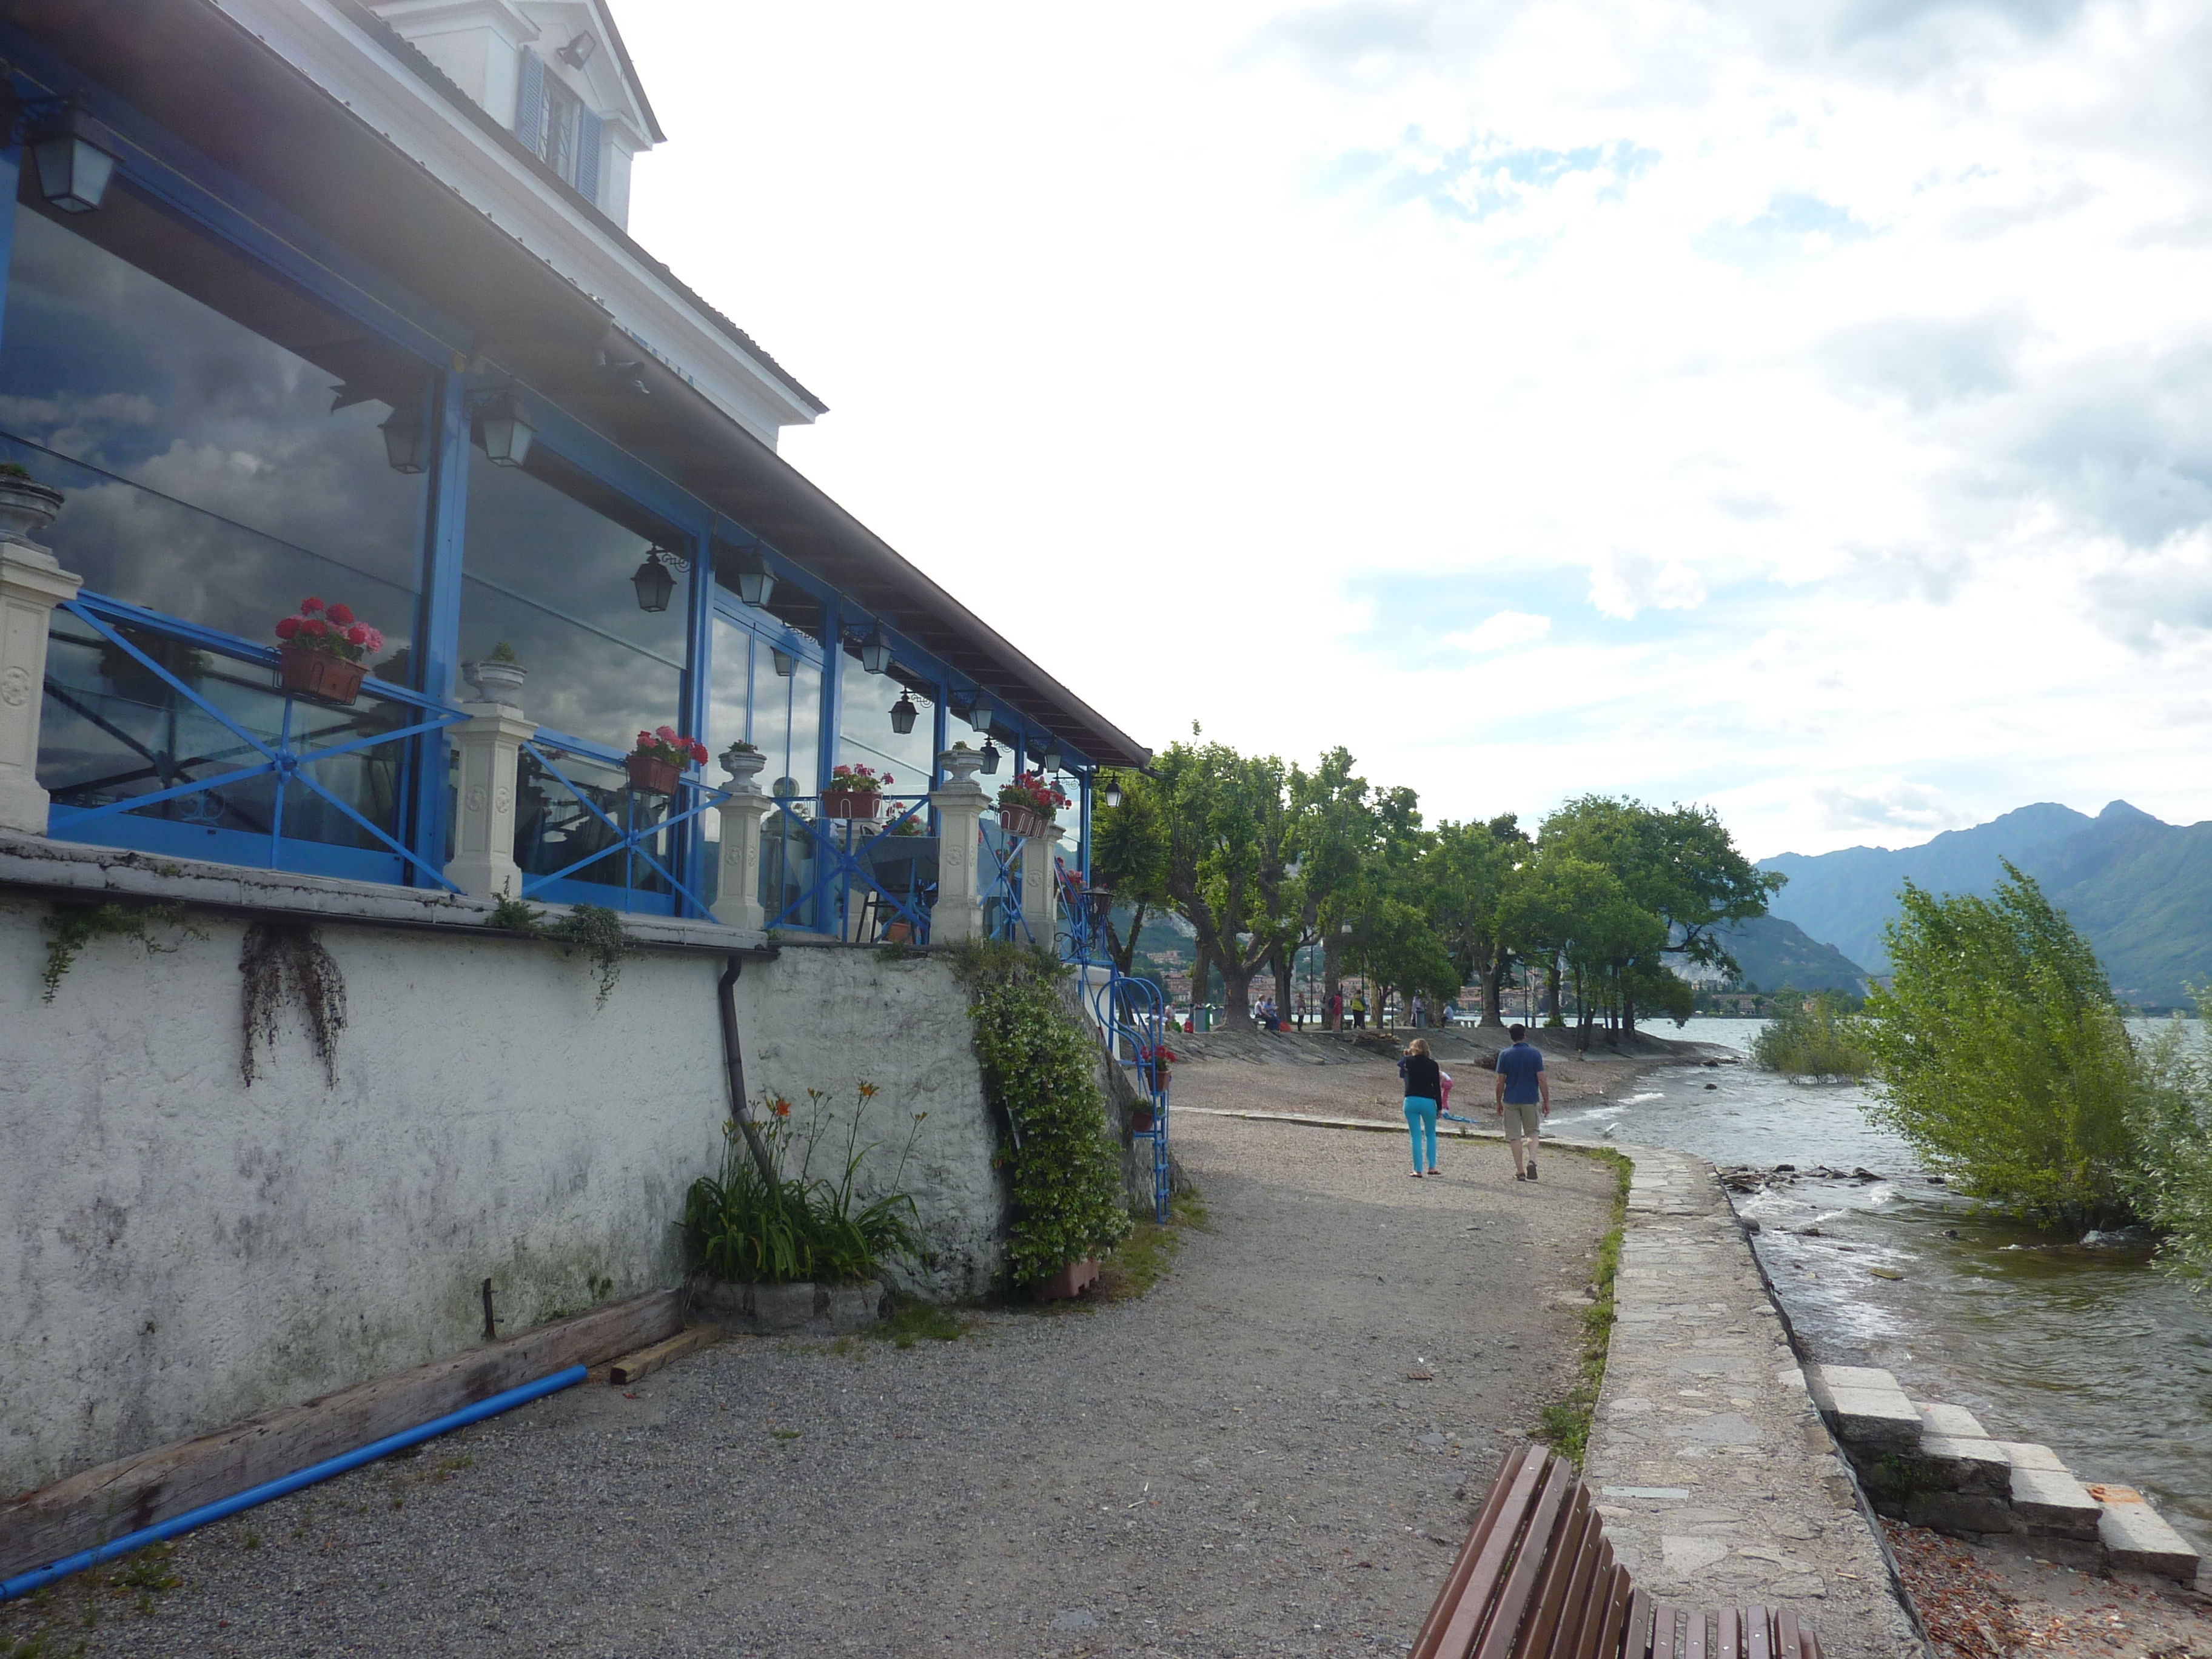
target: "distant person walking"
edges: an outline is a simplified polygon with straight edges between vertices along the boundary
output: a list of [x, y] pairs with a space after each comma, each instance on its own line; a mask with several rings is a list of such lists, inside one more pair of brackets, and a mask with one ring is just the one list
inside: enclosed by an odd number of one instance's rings
[[1331, 991], [1324, 1003], [1324, 1029], [1340, 1031], [1343, 1029], [1344, 1000], [1340, 989]]
[[1364, 1028], [1367, 1004], [1364, 991], [1356, 991], [1352, 1002], [1352, 1010], [1354, 1030], [1361, 1030]]
[[1496, 1063], [1495, 1097], [1516, 1167], [1516, 1181], [1538, 1179], [1534, 1154], [1539, 1133], [1539, 1104], [1542, 1116], [1547, 1117], [1551, 1109], [1548, 1080], [1540, 1051], [1526, 1042], [1527, 1027], [1517, 1024], [1509, 1028], [1510, 1045], [1499, 1052]]
[[1425, 1040], [1417, 1038], [1409, 1042], [1399, 1067], [1404, 1080], [1404, 1109], [1412, 1143], [1413, 1174], [1416, 1178], [1438, 1175], [1437, 1121], [1443, 1095], [1440, 1070]]

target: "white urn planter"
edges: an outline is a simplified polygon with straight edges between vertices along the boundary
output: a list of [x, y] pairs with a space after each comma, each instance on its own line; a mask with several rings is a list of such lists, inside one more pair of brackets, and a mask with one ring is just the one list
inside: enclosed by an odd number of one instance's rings
[[484, 660], [465, 665], [465, 676], [479, 694], [477, 702], [519, 708], [519, 696], [529, 671], [521, 664], [493, 660]]
[[980, 751], [969, 749], [963, 744], [957, 744], [939, 755], [938, 763], [948, 783], [970, 783], [981, 768], [984, 759]]
[[734, 787], [744, 790], [755, 789], [758, 787], [754, 781], [763, 769], [766, 763], [766, 755], [757, 750], [742, 749], [734, 745], [719, 756], [719, 763], [730, 777]]
[[0, 476], [0, 539], [23, 541], [37, 546], [35, 537], [45, 531], [58, 515], [65, 499], [61, 492], [25, 478]]

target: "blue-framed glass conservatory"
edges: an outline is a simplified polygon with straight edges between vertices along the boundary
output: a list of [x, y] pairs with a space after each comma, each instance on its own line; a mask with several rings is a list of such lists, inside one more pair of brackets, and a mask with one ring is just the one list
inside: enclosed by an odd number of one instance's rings
[[[1052, 770], [1075, 803], [1045, 841], [1069, 872], [1085, 871], [1091, 779], [1100, 766], [1142, 766], [1148, 755], [837, 507], [593, 298], [204, 0], [13, 0], [0, 9], [0, 52], [15, 101], [0, 165], [14, 204], [0, 251], [0, 459], [65, 497], [43, 541], [83, 586], [52, 618], [37, 764], [51, 836], [218, 862], [420, 887], [448, 886], [463, 782], [455, 735], [486, 661], [526, 671], [513, 696], [536, 728], [518, 758], [514, 854], [526, 897], [702, 917], [717, 901], [720, 778], [689, 765], [671, 789], [640, 788], [624, 764], [637, 734], [666, 726], [717, 752], [750, 744], [775, 804], [762, 825], [759, 900], [769, 926], [858, 939], [919, 936], [939, 866], [937, 757], [957, 737], [995, 757], [999, 781], [1025, 766]], [[380, 634], [356, 702], [286, 689], [274, 627], [310, 597]], [[890, 775], [888, 810], [857, 828], [824, 793], [840, 764]], [[113, 165], [97, 191], [40, 170], [41, 141], [60, 132]], [[796, 399], [811, 396], [624, 239], [652, 279], [673, 288]], [[976, 855], [987, 901], [1019, 908], [998, 829], [988, 822]], [[579, 234], [621, 237], [579, 200]]]

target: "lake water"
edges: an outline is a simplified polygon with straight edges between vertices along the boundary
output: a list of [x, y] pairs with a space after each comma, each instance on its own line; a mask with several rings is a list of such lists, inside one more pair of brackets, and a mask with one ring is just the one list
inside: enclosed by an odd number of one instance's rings
[[[1914, 1398], [1966, 1405], [1996, 1437], [2050, 1444], [2081, 1480], [2118, 1481], [2154, 1493], [2170, 1522], [2212, 1553], [2212, 1304], [2154, 1269], [2148, 1243], [2089, 1246], [1978, 1214], [1974, 1206], [1921, 1176], [1908, 1148], [1865, 1120], [1865, 1091], [1854, 1085], [1804, 1085], [1745, 1066], [1666, 1067], [1611, 1102], [1561, 1109], [1551, 1121], [1561, 1133], [1674, 1146], [1723, 1164], [1872, 1170], [1876, 1182], [1802, 1176], [1795, 1185], [1735, 1199], [1739, 1212], [1762, 1224], [1755, 1245], [1796, 1328], [1818, 1361], [1878, 1365], [1894, 1372]], [[1762, 1021], [1699, 1018], [1659, 1034], [1747, 1050]], [[1873, 1276], [1875, 1266], [1905, 1274], [1894, 1281]]]

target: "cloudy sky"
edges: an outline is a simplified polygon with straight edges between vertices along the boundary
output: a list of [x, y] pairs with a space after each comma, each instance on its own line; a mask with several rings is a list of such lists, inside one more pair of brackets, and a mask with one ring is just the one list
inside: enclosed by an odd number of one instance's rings
[[632, 228], [833, 406], [818, 427], [787, 433], [785, 454], [1144, 742], [1189, 732], [1298, 757], [1341, 741], [1376, 782], [1414, 784], [1434, 814], [1534, 814], [1586, 790], [1714, 803], [1754, 854], [1911, 842], [2039, 799], [2094, 810], [2115, 797], [2185, 823], [2212, 812], [2212, 9], [2198, 4], [1889, 0], [1376, 0], [1075, 6], [626, 0], [619, 15], [672, 143], [639, 162]]

